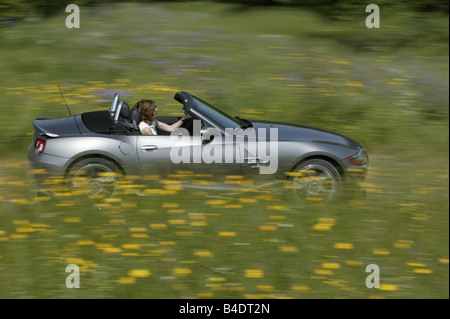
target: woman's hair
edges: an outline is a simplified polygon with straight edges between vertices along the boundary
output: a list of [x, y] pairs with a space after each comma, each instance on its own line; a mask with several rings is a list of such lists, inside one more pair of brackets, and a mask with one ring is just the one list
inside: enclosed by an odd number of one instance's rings
[[155, 105], [155, 101], [153, 100], [148, 100], [144, 99], [138, 102], [137, 102], [135, 106], [139, 109], [141, 117], [141, 120], [150, 125], [152, 125], [152, 122], [155, 120], [154, 115]]

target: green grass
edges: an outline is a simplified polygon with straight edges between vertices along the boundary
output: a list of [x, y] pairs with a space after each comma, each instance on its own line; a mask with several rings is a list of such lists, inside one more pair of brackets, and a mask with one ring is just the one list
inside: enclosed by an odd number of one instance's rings
[[[310, 12], [296, 9], [263, 8], [240, 11], [231, 5], [196, 3], [155, 4], [123, 4], [104, 7], [101, 11], [82, 8], [80, 30], [65, 29], [65, 14], [0, 30], [0, 60], [2, 105], [0, 109], [0, 124], [5, 128], [0, 140], [0, 298], [101, 298], [183, 298], [187, 297], [234, 298], [256, 297], [271, 298], [448, 298], [448, 42], [448, 18], [438, 17], [426, 21], [413, 15], [386, 12], [380, 30], [367, 30], [362, 21], [348, 20], [330, 22]], [[115, 206], [98, 211], [75, 204], [71, 197], [61, 198], [57, 205], [42, 206], [36, 201], [25, 154], [31, 138], [33, 118], [43, 116], [66, 116], [67, 112], [57, 87], [60, 83], [72, 113], [108, 108], [114, 91], [119, 91], [130, 105], [142, 98], [156, 99], [162, 115], [180, 114], [180, 106], [172, 97], [179, 90], [191, 91], [234, 115], [299, 123], [326, 128], [348, 135], [367, 147], [372, 162], [366, 184], [367, 198], [341, 202], [331, 206], [300, 207], [280, 193], [267, 190], [252, 192], [220, 193], [205, 191], [171, 190], [149, 197], [122, 196]], [[81, 265], [81, 289], [66, 289], [64, 268], [71, 262]], [[364, 268], [371, 263], [380, 265], [382, 289], [366, 289]], [[403, 45], [399, 39], [411, 39]]]

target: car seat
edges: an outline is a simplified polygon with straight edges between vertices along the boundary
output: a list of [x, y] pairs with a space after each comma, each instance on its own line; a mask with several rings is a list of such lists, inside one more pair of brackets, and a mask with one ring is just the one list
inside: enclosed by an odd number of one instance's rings
[[126, 122], [126, 123], [130, 123], [130, 109], [129, 105], [125, 102], [124, 101], [120, 112], [119, 121]]
[[132, 124], [134, 129], [140, 132], [139, 125], [139, 124], [141, 121], [141, 117], [139, 109], [137, 107], [133, 107], [131, 110], [129, 120], [130, 118], [130, 123]]
[[115, 117], [119, 120], [116, 120], [111, 130], [113, 134], [136, 135], [138, 135], [140, 132], [138, 125], [140, 121], [140, 114], [138, 109], [134, 107], [131, 112], [129, 105], [125, 102], [120, 101], [119, 106], [120, 108], [120, 103], [122, 104], [120, 110], [120, 115]]

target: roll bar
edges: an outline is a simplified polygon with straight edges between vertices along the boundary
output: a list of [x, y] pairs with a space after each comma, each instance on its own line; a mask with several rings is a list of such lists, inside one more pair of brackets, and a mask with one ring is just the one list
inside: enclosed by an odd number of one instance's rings
[[115, 110], [116, 110], [117, 104], [119, 100], [120, 95], [118, 94], [120, 93], [115, 93], [112, 103], [111, 107], [110, 107], [109, 111], [114, 114]]
[[119, 101], [116, 112], [115, 113], [114, 118], [114, 122], [116, 123], [118, 122], [122, 107], [123, 107], [123, 101]]

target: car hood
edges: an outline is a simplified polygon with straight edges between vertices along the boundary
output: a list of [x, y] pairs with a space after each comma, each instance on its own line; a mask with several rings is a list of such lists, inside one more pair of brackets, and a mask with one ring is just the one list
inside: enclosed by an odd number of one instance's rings
[[256, 132], [260, 128], [266, 128], [266, 134], [269, 134], [271, 128], [275, 128], [278, 129], [278, 141], [292, 141], [314, 143], [323, 143], [344, 146], [356, 150], [363, 148], [358, 142], [340, 134], [326, 130], [302, 125], [287, 123], [258, 120], [250, 120]]

